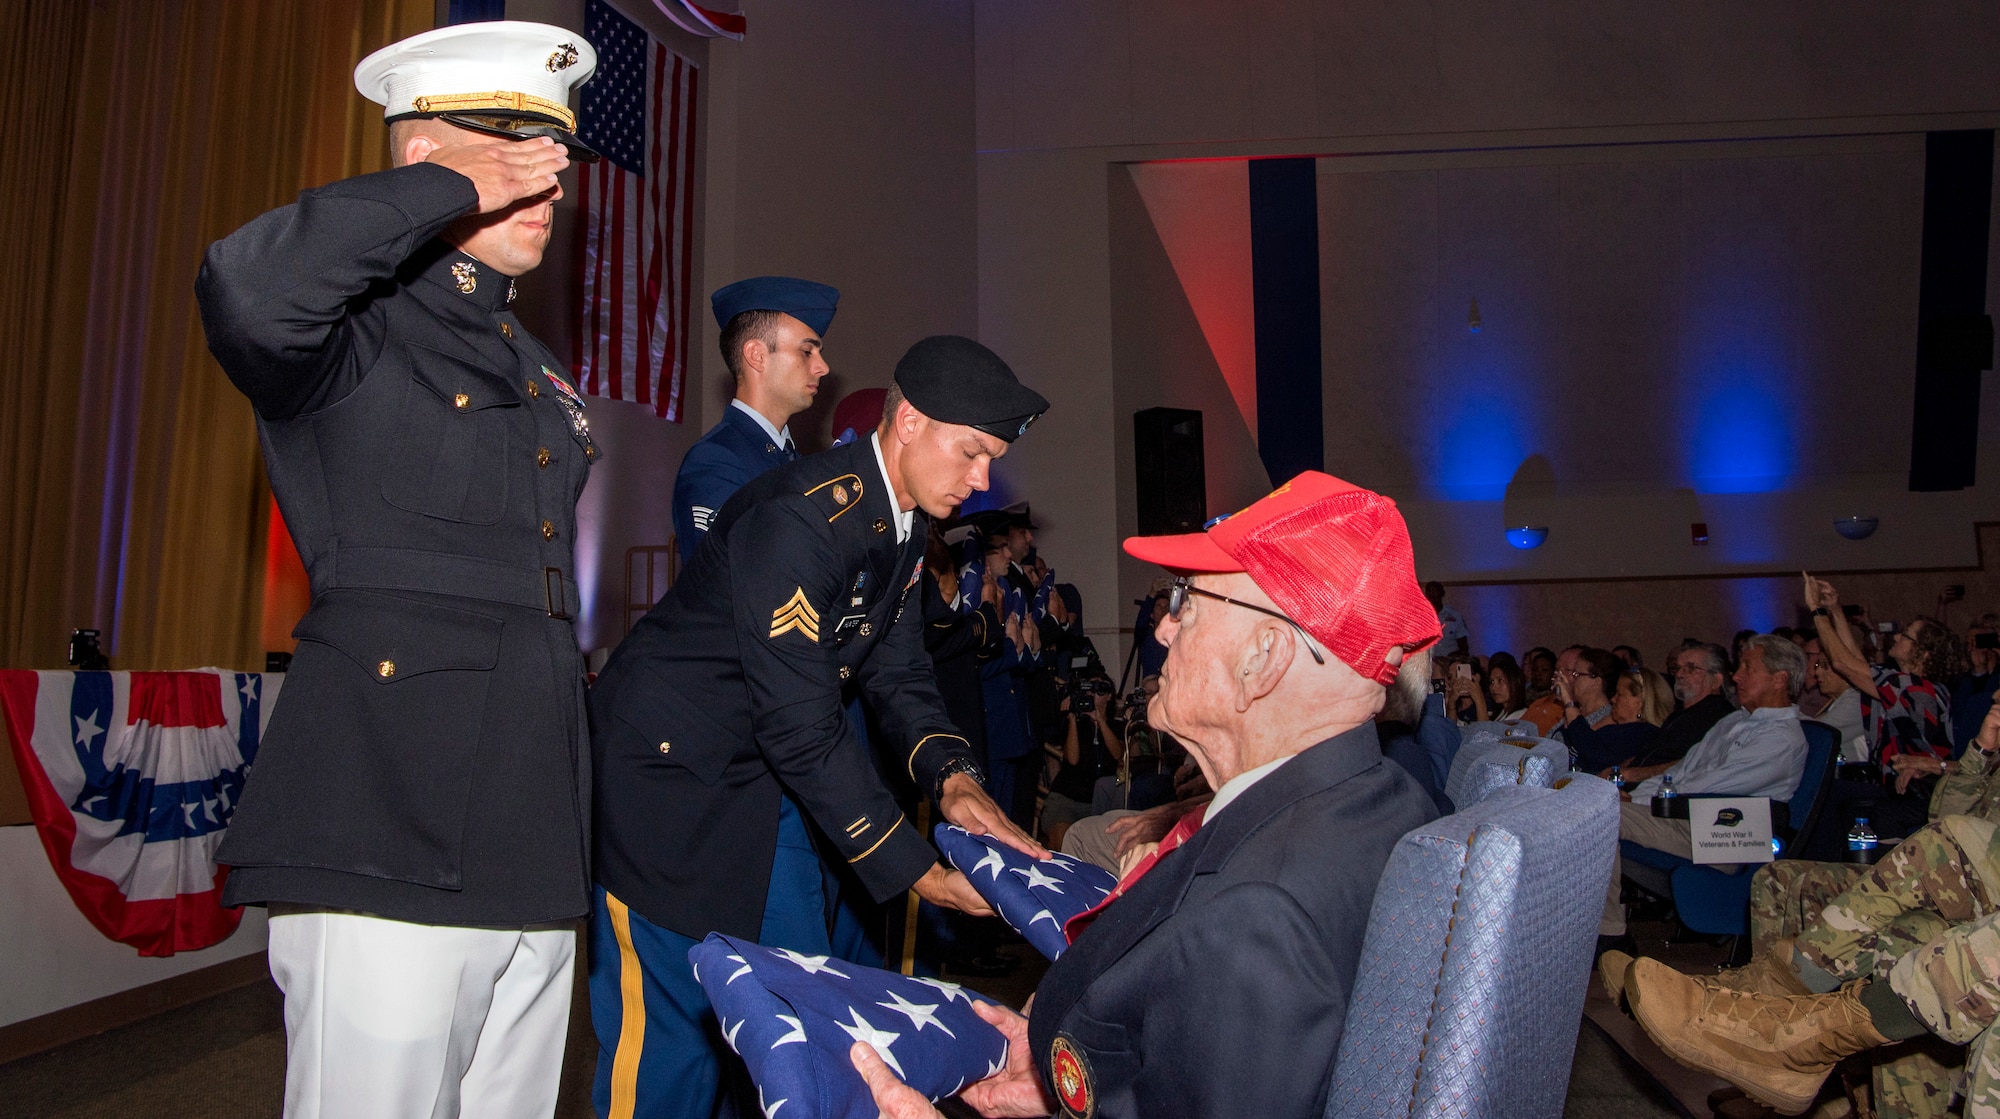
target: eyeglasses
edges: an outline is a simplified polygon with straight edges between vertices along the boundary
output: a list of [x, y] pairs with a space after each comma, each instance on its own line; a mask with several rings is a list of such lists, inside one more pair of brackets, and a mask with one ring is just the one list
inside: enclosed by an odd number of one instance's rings
[[1296, 621], [1281, 613], [1250, 603], [1231, 598], [1193, 586], [1188, 576], [1176, 577], [1170, 587], [1167, 600], [1167, 615], [1178, 622], [1189, 595], [1198, 595], [1261, 613], [1289, 623], [1305, 639], [1308, 649], [1316, 663], [1323, 666], [1326, 662], [1306, 630]]

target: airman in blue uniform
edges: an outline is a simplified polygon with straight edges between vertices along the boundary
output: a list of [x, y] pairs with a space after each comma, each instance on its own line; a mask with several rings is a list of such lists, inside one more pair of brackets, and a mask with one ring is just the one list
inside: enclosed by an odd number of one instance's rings
[[765, 471], [799, 458], [787, 421], [810, 406], [829, 367], [821, 354], [822, 340], [836, 312], [840, 293], [830, 286], [800, 279], [768, 276], [742, 280], [713, 292], [710, 302], [721, 332], [721, 354], [735, 381], [736, 395], [723, 418], [688, 451], [677, 474], [673, 499], [673, 518], [681, 566], [687, 566], [716, 513], [736, 490]]

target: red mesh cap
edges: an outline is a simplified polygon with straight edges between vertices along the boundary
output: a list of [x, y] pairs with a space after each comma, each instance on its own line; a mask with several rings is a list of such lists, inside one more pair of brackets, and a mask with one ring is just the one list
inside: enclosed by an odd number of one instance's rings
[[1416, 581], [1411, 540], [1393, 500], [1318, 471], [1307, 471], [1241, 511], [1217, 521], [1204, 533], [1127, 538], [1123, 548], [1137, 558], [1185, 573], [1246, 573], [1282, 611], [1344, 662], [1382, 685], [1392, 683], [1399, 669], [1384, 659], [1393, 646], [1412, 654], [1437, 642], [1442, 634], [1438, 618]]

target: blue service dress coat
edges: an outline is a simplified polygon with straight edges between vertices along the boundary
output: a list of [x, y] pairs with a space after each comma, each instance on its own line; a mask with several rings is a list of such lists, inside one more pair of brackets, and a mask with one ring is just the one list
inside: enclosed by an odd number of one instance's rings
[[511, 313], [511, 281], [436, 237], [478, 201], [472, 182], [443, 166], [417, 164], [311, 189], [211, 246], [195, 288], [210, 349], [253, 406], [273, 491], [310, 576], [311, 606], [294, 632], [300, 643], [244, 794], [216, 857], [232, 867], [224, 904], [287, 902], [347, 908], [424, 924], [515, 926], [574, 918], [589, 912], [589, 766], [580, 657], [574, 627], [574, 509], [595, 452], [563, 366]]
[[1119, 1118], [1160, 1115], [1318, 1117], [1323, 1112], [1374, 893], [1389, 854], [1403, 834], [1437, 817], [1430, 799], [1400, 766], [1384, 762], [1373, 724], [1366, 724], [1304, 751], [1253, 785], [1113, 902], [1053, 965], [1039, 986], [1028, 1030], [1033, 1056], [1065, 1115]]
[[739, 488], [765, 471], [798, 459], [795, 451], [788, 452], [750, 416], [732, 402], [718, 422], [685, 454], [675, 481], [672, 510], [680, 563], [685, 570], [716, 514]]
[[689, 567], [611, 656], [591, 692], [592, 742], [596, 765], [596, 878], [611, 894], [656, 925], [698, 940], [713, 930], [754, 940], [759, 934], [777, 838], [782, 783], [878, 902], [902, 894], [937, 861], [936, 851], [902, 813], [843, 712], [842, 687], [851, 681], [865, 694], [884, 737], [879, 745], [921, 790], [931, 791], [943, 765], [971, 758], [967, 743], [946, 715], [923, 643], [924, 620], [917, 594], [929, 520], [917, 510], [909, 540], [896, 543], [894, 502], [869, 440], [859, 440], [769, 471], [746, 484], [719, 510]]

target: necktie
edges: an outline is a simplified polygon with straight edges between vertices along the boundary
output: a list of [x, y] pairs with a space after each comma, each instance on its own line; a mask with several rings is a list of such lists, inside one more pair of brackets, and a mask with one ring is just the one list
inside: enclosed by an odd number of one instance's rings
[[1131, 868], [1111, 893], [1095, 906], [1071, 918], [1065, 925], [1065, 934], [1072, 945], [1082, 933], [1108, 906], [1121, 897], [1162, 859], [1187, 841], [1200, 827], [1205, 815], [1206, 805], [1182, 816], [1154, 850]]
[[795, 446], [789, 437], [784, 440], [782, 448], [783, 452], [789, 461], [796, 461], [799, 456]]

